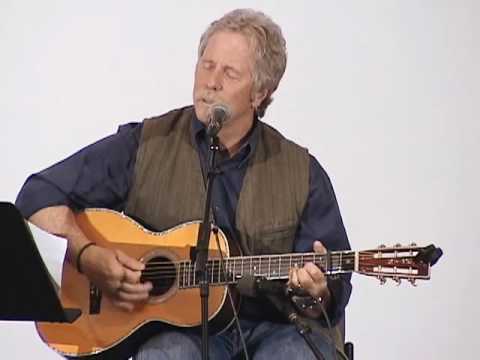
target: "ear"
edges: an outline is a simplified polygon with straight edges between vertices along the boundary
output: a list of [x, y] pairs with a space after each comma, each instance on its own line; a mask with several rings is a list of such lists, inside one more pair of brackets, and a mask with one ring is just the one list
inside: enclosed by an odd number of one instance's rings
[[268, 90], [266, 89], [261, 89], [263, 90], [254, 91], [252, 94], [252, 100], [251, 98], [252, 108], [256, 110], [267, 96], [268, 94]]

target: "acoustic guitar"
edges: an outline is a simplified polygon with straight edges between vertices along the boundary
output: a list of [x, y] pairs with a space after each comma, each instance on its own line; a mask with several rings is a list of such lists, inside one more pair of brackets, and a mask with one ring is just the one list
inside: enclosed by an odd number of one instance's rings
[[[140, 280], [152, 282], [153, 286], [148, 302], [137, 304], [133, 312], [128, 312], [115, 307], [105, 295], [83, 275], [79, 273], [68, 261], [64, 261], [60, 294], [62, 305], [67, 308], [79, 308], [82, 312], [81, 316], [71, 324], [40, 322], [36, 323], [37, 330], [43, 341], [62, 356], [77, 359], [127, 359], [143, 340], [165, 327], [198, 327], [201, 323], [199, 286], [195, 265], [190, 259], [190, 251], [195, 246], [200, 222], [185, 223], [163, 232], [152, 232], [125, 215], [111, 210], [101, 209], [90, 209], [76, 215], [77, 222], [89, 239], [100, 246], [119, 249], [146, 264]], [[433, 245], [427, 247], [409, 246], [382, 247], [366, 251], [334, 251], [324, 255], [312, 253], [299, 253], [253, 256], [240, 256], [227, 240], [222, 231], [210, 233], [209, 258], [207, 266], [211, 288], [208, 303], [210, 332], [217, 332], [228, 327], [232, 321], [232, 305], [227, 296], [227, 287], [231, 288], [235, 306], [239, 305], [241, 298], [235, 291], [235, 284], [245, 275], [275, 280], [288, 279], [289, 269], [296, 265], [300, 267], [310, 261], [323, 269], [327, 275], [332, 275], [351, 272], [377, 277], [382, 283], [389, 278], [399, 282], [404, 278], [414, 284], [417, 279], [430, 279], [431, 256], [436, 249]]]

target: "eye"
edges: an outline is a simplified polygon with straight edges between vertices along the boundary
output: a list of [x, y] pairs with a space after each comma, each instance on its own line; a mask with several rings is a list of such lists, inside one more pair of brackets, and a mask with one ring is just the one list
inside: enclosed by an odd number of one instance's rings
[[202, 68], [206, 70], [212, 70], [214, 67], [214, 65], [212, 61], [202, 61]]
[[235, 70], [231, 68], [227, 68], [225, 72], [226, 76], [231, 79], [234, 80], [238, 80], [240, 78], [240, 74]]

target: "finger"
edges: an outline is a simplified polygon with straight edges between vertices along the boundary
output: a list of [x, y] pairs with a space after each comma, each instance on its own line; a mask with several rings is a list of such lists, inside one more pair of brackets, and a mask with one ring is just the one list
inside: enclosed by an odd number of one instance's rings
[[[327, 283], [326, 278], [322, 272], [317, 269], [314, 265], [311, 267], [307, 265], [299, 271], [299, 276], [300, 280], [306, 291], [309, 295], [314, 297], [318, 297], [324, 293], [327, 288]], [[313, 274], [309, 272], [311, 270]]]
[[148, 293], [153, 287], [151, 283], [150, 282], [133, 284], [124, 282], [120, 285], [119, 289], [124, 292], [133, 294], [138, 293]]
[[122, 282], [124, 282], [132, 284], [136, 284], [140, 282], [141, 274], [141, 272], [139, 271], [132, 271], [131, 269], [127, 268], [124, 267], [124, 271], [123, 275]]
[[289, 271], [289, 276], [288, 274], [289, 278], [287, 284], [288, 289], [293, 287], [292, 277], [293, 272], [293, 268], [290, 268]]
[[297, 275], [299, 284], [301, 284], [301, 287], [305, 289], [311, 289], [314, 284], [313, 280], [308, 272], [303, 268], [299, 269], [298, 268]]
[[299, 282], [298, 276], [297, 271], [298, 273], [298, 267], [297, 269], [296, 267], [291, 269], [291, 283], [294, 288], [298, 288], [302, 286], [301, 285]]
[[128, 293], [121, 290], [116, 292], [115, 298], [121, 301], [122, 302], [135, 302], [144, 301], [148, 299], [150, 293], [146, 292]]
[[317, 241], [314, 242], [313, 248], [315, 253], [324, 254], [328, 253], [327, 252], [327, 250], [321, 242], [317, 240]]
[[321, 269], [316, 266], [315, 264], [311, 263], [307, 263], [306, 265], [305, 263], [304, 269], [310, 276], [315, 282], [319, 282], [326, 278], [325, 277], [325, 276]]
[[120, 250], [115, 250], [115, 251], [117, 259], [123, 266], [133, 271], [140, 271], [144, 270], [145, 266], [143, 263], [127, 255]]

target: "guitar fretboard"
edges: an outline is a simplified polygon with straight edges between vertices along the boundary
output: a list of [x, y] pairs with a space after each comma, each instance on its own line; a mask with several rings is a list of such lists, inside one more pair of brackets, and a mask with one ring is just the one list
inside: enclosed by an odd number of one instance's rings
[[[265, 278], [271, 280], [287, 279], [289, 274], [289, 269], [296, 266], [301, 268], [307, 263], [311, 262], [315, 264], [319, 267], [328, 275], [350, 272], [354, 271], [355, 267], [355, 251], [339, 251], [323, 255], [312, 253], [291, 254], [239, 257], [224, 258], [222, 262], [221, 258], [207, 260], [207, 269], [210, 285], [218, 285], [235, 284], [242, 276], [247, 275]], [[179, 288], [186, 288], [197, 287], [199, 283], [198, 274], [197, 275], [195, 264], [190, 261], [180, 261], [175, 263], [176, 280]]]

